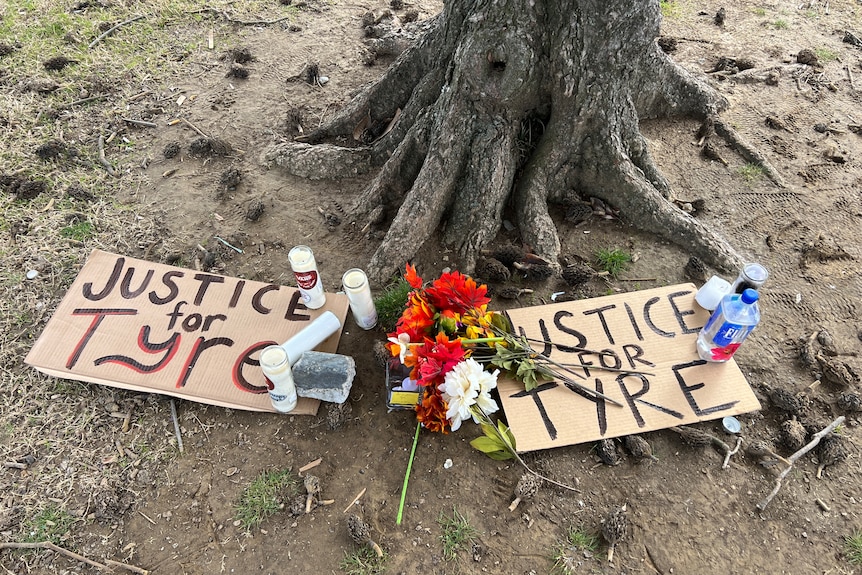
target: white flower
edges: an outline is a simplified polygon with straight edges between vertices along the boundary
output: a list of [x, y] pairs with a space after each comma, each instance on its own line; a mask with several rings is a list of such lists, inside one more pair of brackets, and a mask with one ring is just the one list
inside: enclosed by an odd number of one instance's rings
[[467, 359], [457, 365], [446, 374], [443, 385], [438, 386], [442, 393], [443, 398], [448, 404], [447, 416], [452, 431], [459, 429], [462, 421], [472, 417], [478, 424], [478, 420], [471, 410], [472, 406], [477, 404], [486, 413], [492, 413], [498, 409], [497, 404], [490, 398], [490, 391], [496, 387], [498, 370], [491, 373], [485, 371], [481, 364], [472, 359]]
[[401, 333], [396, 337], [391, 337], [387, 338], [388, 341], [397, 345], [399, 345], [400, 350], [399, 357], [400, 363], [404, 366], [405, 358], [409, 350], [410, 336], [406, 333]]

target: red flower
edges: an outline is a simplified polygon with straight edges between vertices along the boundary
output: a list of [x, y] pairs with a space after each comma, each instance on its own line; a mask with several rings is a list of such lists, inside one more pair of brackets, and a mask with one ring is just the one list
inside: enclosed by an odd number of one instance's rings
[[425, 386], [421, 401], [416, 406], [417, 420], [427, 429], [432, 432], [441, 432], [447, 435], [449, 423], [446, 414], [448, 407], [440, 392], [436, 386]]
[[733, 343], [724, 347], [711, 349], [712, 359], [718, 361], [728, 361], [740, 346], [740, 343]]
[[430, 304], [439, 310], [451, 310], [462, 315], [466, 311], [488, 304], [490, 299], [487, 295], [487, 287], [483, 285], [478, 286], [472, 278], [456, 271], [445, 273], [431, 284], [433, 285], [425, 290]]
[[435, 387], [442, 382], [446, 374], [465, 358], [466, 353], [461, 344], [460, 339], [449, 340], [445, 333], [438, 333], [435, 340], [426, 339], [424, 344], [413, 349], [417, 367], [410, 376], [417, 380], [419, 385]]

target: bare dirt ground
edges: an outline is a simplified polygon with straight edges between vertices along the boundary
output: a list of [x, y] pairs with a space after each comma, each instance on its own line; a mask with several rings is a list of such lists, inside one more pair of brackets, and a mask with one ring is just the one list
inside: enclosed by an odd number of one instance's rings
[[[783, 188], [747, 169], [745, 160], [716, 140], [720, 160], [704, 158], [696, 140], [697, 122], [644, 123], [653, 153], [681, 201], [704, 200], [698, 215], [720, 230], [743, 252], [772, 272], [762, 294], [763, 322], [735, 357], [764, 406], [761, 412], [741, 416], [744, 441], [768, 440], [785, 456], [792, 452], [779, 441], [779, 425], [791, 415], [772, 390], [779, 388], [796, 395], [799, 420], [820, 429], [840, 415], [848, 416], [841, 433], [848, 457], [817, 476], [814, 451], [797, 462], [778, 495], [763, 512], [755, 507], [772, 489], [775, 475], [741, 452], [722, 470], [722, 455], [711, 447], [691, 447], [670, 430], [647, 434], [658, 461], [603, 466], [589, 444], [527, 454], [526, 462], [545, 475], [580, 487], [577, 494], [546, 487], [512, 513], [507, 510], [521, 467], [488, 459], [468, 446], [473, 432], [420, 436], [403, 525], [394, 522], [416, 420], [410, 412], [386, 413], [383, 373], [370, 350], [383, 331], [362, 332], [348, 322], [338, 352], [354, 356], [358, 371], [350, 399], [353, 418], [335, 430], [327, 426], [325, 406], [316, 418], [247, 413], [187, 402], [178, 403], [185, 452], [177, 453], [168, 399], [54, 380], [28, 372], [19, 362], [62, 293], [33, 296], [26, 305], [40, 306], [17, 339], [4, 344], [4, 410], [17, 413], [0, 432], [2, 460], [27, 465], [0, 468], [0, 533], [4, 541], [21, 541], [32, 528], [27, 513], [51, 501], [76, 518], [65, 541], [83, 556], [129, 562], [157, 574], [252, 573], [335, 573], [354, 545], [347, 535], [343, 510], [363, 488], [362, 511], [387, 553], [387, 573], [549, 573], [554, 547], [571, 525], [596, 530], [610, 507], [627, 502], [630, 535], [617, 546], [614, 563], [580, 555], [576, 573], [859, 573], [843, 554], [843, 537], [862, 527], [861, 416], [838, 405], [839, 394], [860, 391], [859, 379], [843, 390], [823, 368], [843, 361], [862, 374], [862, 285], [860, 235], [862, 222], [862, 47], [845, 41], [846, 30], [862, 36], [862, 4], [849, 0], [827, 3], [671, 2], [663, 24], [664, 36], [677, 40], [673, 57], [696, 74], [705, 75], [733, 104], [722, 116], [767, 157], [786, 182]], [[121, 180], [106, 180], [115, 200], [150, 225], [136, 244], [96, 246], [191, 267], [196, 257], [221, 274], [290, 284], [287, 250], [297, 243], [313, 246], [327, 289], [336, 292], [341, 271], [368, 261], [380, 238], [366, 236], [350, 214], [351, 197], [363, 187], [363, 177], [308, 182], [262, 166], [259, 155], [268, 146], [324, 121], [355, 89], [381, 73], [387, 60], [364, 64], [361, 16], [388, 8], [384, 2], [310, 3], [296, 19], [268, 25], [231, 24], [215, 16], [197, 22], [199, 40], [217, 22], [214, 50], [201, 43], [179, 66], [181, 73], [135, 101], [127, 100], [123, 115], [147, 118], [159, 127], [128, 128], [137, 145], [124, 164]], [[592, 259], [597, 249], [620, 246], [640, 256], [619, 281], [592, 280], [579, 297], [687, 282], [685, 250], [655, 240], [617, 220], [591, 219], [577, 228], [559, 216], [564, 254]], [[235, 505], [243, 490], [264, 470], [296, 469], [318, 458], [323, 497], [336, 502], [299, 517], [281, 511], [248, 534], [235, 525]], [[96, 573], [96, 569], [58, 554], [0, 551], [3, 573]], [[456, 561], [444, 560], [437, 518], [457, 508], [479, 532], [475, 546]], [[189, 146], [199, 135], [187, 124], [167, 124], [180, 115], [209, 136], [229, 142], [233, 150], [224, 156], [195, 156]], [[459, 263], [444, 247], [428, 245], [413, 262], [427, 278]], [[539, 304], [569, 287], [557, 278], [541, 283], [519, 283], [536, 291], [518, 302], [492, 302], [493, 307]], [[800, 339], [827, 329], [835, 344], [812, 343], [828, 364], [800, 362]], [[233, 59], [228, 49], [248, 49], [247, 78], [226, 75]], [[58, 413], [75, 424], [76, 436], [44, 436]], [[329, 82], [318, 87], [296, 78], [314, 60]], [[83, 421], [51, 407], [52, 400], [74, 406]], [[436, 4], [412, 4], [423, 19], [435, 14]], [[796, 62], [806, 48], [820, 60], [815, 66]], [[117, 414], [132, 413], [132, 427], [124, 434]], [[714, 421], [699, 427], [731, 441]], [[133, 456], [114, 462], [118, 441]], [[505, 231], [498, 241], [518, 243], [517, 231]], [[241, 255], [214, 240], [216, 235], [245, 251]], [[164, 149], [178, 143], [179, 154], [166, 159]], [[714, 15], [724, 6], [725, 24], [716, 25]], [[216, 256], [208, 263], [197, 243]], [[240, 176], [224, 183], [231, 168]]]

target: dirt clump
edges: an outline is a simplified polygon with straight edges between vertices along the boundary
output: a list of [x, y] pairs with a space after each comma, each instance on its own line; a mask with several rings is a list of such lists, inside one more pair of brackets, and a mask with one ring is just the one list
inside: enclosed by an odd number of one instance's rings
[[61, 71], [66, 67], [70, 65], [78, 63], [76, 60], [72, 60], [63, 55], [59, 55], [51, 58], [43, 62], [43, 66], [46, 70], [53, 71]]
[[232, 151], [232, 146], [226, 141], [221, 139], [205, 137], [201, 137], [192, 141], [189, 147], [190, 153], [195, 156], [203, 157], [222, 156], [229, 155]]

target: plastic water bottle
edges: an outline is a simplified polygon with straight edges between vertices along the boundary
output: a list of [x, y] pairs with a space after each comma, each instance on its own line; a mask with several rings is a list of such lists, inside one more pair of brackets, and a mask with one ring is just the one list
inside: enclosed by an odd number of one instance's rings
[[725, 362], [729, 360], [749, 334], [760, 321], [760, 312], [758, 304], [759, 294], [754, 289], [746, 289], [740, 294], [728, 294], [722, 300], [698, 335], [697, 342], [697, 349], [701, 359], [711, 362]]

